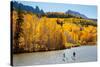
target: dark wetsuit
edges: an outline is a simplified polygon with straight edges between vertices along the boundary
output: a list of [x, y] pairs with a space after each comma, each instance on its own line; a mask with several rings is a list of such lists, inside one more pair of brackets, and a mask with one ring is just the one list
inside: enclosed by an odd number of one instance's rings
[[76, 55], [76, 53], [74, 51], [73, 54], [74, 58]]

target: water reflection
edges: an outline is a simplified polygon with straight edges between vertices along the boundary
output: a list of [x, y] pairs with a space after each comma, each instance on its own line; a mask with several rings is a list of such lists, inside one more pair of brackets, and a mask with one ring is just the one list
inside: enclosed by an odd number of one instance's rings
[[97, 59], [97, 47], [95, 46], [81, 46], [83, 47], [79, 47], [63, 50], [53, 51], [43, 52], [29, 53], [25, 53], [21, 54], [13, 55], [13, 64], [17, 66], [18, 65], [23, 65], [21, 66], [30, 65], [45, 64], [53, 64], [57, 63], [55, 64], [62, 63], [67, 63], [76, 62], [91, 61], [96, 61]]

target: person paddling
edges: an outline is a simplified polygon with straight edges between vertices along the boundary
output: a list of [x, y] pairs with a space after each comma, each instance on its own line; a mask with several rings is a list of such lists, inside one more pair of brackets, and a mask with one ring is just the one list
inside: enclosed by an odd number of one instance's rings
[[76, 58], [76, 54], [77, 53], [73, 52], [73, 56], [71, 57], [73, 61], [74, 60], [75, 62]]
[[73, 57], [77, 56], [76, 55], [75, 51], [74, 53], [73, 51]]
[[65, 58], [66, 57], [64, 52], [63, 57]]

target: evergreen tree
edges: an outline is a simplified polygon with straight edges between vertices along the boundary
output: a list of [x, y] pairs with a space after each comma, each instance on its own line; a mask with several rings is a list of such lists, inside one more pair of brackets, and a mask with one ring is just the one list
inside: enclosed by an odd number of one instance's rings
[[15, 38], [15, 42], [16, 46], [15, 47], [15, 51], [13, 52], [19, 52], [19, 50], [20, 38], [21, 37], [23, 36], [23, 31], [22, 27], [23, 23], [23, 13], [21, 9], [20, 10], [20, 6], [19, 5], [18, 14], [18, 18], [16, 20], [16, 29]]

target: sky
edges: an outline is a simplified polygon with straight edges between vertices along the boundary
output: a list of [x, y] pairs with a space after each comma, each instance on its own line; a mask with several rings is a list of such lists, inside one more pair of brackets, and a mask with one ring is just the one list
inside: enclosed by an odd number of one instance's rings
[[89, 18], [95, 18], [93, 19], [97, 18], [97, 6], [93, 5], [84, 5], [74, 4], [60, 3], [53, 3], [43, 2], [39, 2], [25, 1], [18, 1], [21, 3], [25, 5], [27, 5], [31, 6], [35, 8], [37, 6], [39, 6], [39, 8], [44, 10], [44, 12], [66, 12], [68, 10], [72, 10], [80, 13], [83, 14]]

